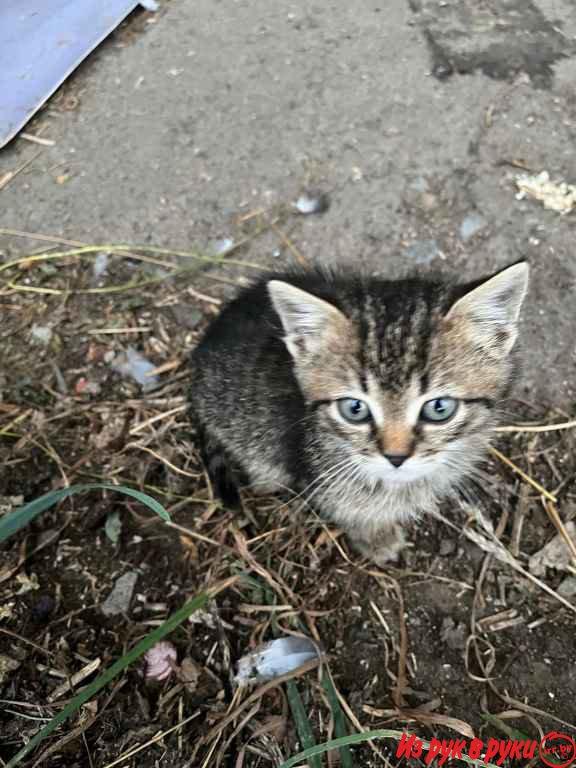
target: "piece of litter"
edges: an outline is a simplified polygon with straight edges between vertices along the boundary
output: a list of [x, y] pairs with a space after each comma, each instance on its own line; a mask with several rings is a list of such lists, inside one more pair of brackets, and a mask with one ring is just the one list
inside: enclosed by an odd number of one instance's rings
[[258, 682], [266, 681], [293, 671], [310, 661], [320, 657], [316, 646], [309, 638], [301, 637], [286, 636], [272, 641], [259, 647], [254, 651], [244, 656], [239, 660], [235, 682], [240, 686], [245, 686]]
[[[572, 553], [561, 534], [559, 533], [540, 550], [529, 558], [529, 569], [532, 574], [540, 577], [544, 575], [547, 567], [560, 571], [568, 571], [573, 563]], [[572, 521], [567, 521], [565, 525], [566, 532], [573, 541], [576, 539], [576, 524]]]
[[172, 673], [176, 665], [177, 655], [177, 651], [173, 644], [167, 641], [161, 641], [148, 650], [144, 656], [147, 665], [146, 672], [146, 678], [149, 680], [162, 681], [168, 678]]
[[32, 573], [29, 577], [24, 571], [16, 575], [16, 582], [20, 584], [20, 588], [14, 594], [18, 596], [28, 593], [32, 591], [36, 591], [40, 588], [36, 574]]
[[440, 255], [438, 244], [435, 239], [417, 241], [406, 249], [406, 256], [417, 264], [422, 265], [429, 265], [434, 259]]
[[0, 654], [0, 685], [2, 685], [8, 677], [10, 673], [16, 670], [20, 666], [20, 662], [4, 654]]
[[307, 215], [323, 213], [328, 210], [330, 203], [329, 196], [325, 193], [314, 191], [302, 193], [294, 204], [294, 208], [302, 215]]
[[80, 377], [82, 378], [78, 379], [74, 387], [75, 394], [78, 395], [88, 394], [91, 395], [98, 395], [101, 390], [101, 385], [97, 382], [87, 380], [85, 377]]
[[182, 662], [182, 663], [177, 671], [178, 679], [185, 685], [186, 689], [189, 693], [193, 693], [197, 688], [201, 673], [201, 669], [191, 657], [186, 657]]
[[24, 501], [24, 497], [21, 495], [17, 496], [0, 496], [0, 516], [7, 514], [11, 512], [16, 508], [22, 505]]
[[118, 355], [111, 363], [112, 368], [124, 376], [132, 378], [141, 386], [143, 391], [146, 392], [151, 390], [158, 386], [159, 380], [157, 376], [149, 374], [157, 367], [132, 347], [128, 347], [125, 353]]
[[524, 617], [518, 615], [517, 609], [509, 609], [490, 616], [484, 617], [477, 622], [478, 627], [484, 632], [498, 632], [525, 623]]
[[515, 197], [520, 201], [528, 196], [540, 201], [546, 209], [554, 210], [563, 215], [570, 213], [576, 204], [576, 186], [562, 182], [551, 182], [548, 171], [544, 171], [536, 175], [520, 174], [516, 176], [515, 183], [519, 190]]
[[138, 5], [138, 0], [3, 0], [0, 4], [0, 54], [2, 61], [0, 69], [0, 149], [13, 137], [90, 52], [100, 44]]
[[223, 255], [227, 253], [232, 250], [235, 244], [233, 238], [222, 238], [216, 240], [212, 243], [211, 250], [214, 255]]
[[122, 530], [122, 521], [118, 512], [114, 511], [107, 515], [105, 526], [105, 532], [107, 537], [113, 544], [117, 544]]
[[351, 170], [351, 175], [352, 181], [357, 182], [358, 182], [362, 180], [364, 176], [363, 172], [361, 168], [357, 166], [353, 166]]
[[140, 5], [146, 10], [150, 12], [157, 12], [160, 6], [156, 0], [140, 0]]
[[102, 613], [106, 616], [111, 616], [128, 613], [132, 597], [138, 577], [138, 572], [129, 572], [118, 578], [111, 592], [101, 606]]
[[15, 602], [7, 603], [0, 605], [0, 622], [5, 619], [10, 619], [13, 615], [14, 608]]
[[188, 621], [193, 624], [202, 624], [206, 626], [211, 629], [215, 629], [217, 626], [216, 618], [211, 612], [204, 610], [200, 609], [191, 614]]
[[472, 238], [486, 226], [486, 221], [478, 212], [472, 212], [465, 217], [461, 223], [459, 231], [461, 240], [465, 242]]
[[105, 252], [100, 252], [97, 256], [94, 262], [93, 269], [94, 278], [97, 280], [103, 276], [106, 272], [108, 266], [109, 254]]
[[45, 346], [49, 344], [52, 338], [53, 334], [52, 329], [48, 326], [42, 326], [35, 323], [30, 330], [30, 334], [33, 340]]
[[232, 630], [233, 626], [221, 618], [218, 613], [218, 609], [216, 603], [213, 602], [209, 604], [209, 610], [197, 610], [189, 617], [188, 621], [192, 624], [201, 624], [211, 629], [215, 629], [219, 626], [224, 629]]
[[55, 145], [55, 141], [50, 139], [30, 134], [25, 132], [20, 132], [20, 138], [43, 146], [51, 147]]

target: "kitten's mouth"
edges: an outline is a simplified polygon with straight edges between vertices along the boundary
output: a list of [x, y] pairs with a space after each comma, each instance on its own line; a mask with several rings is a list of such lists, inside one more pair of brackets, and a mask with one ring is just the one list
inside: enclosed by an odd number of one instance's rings
[[431, 464], [421, 459], [412, 457], [406, 460], [401, 466], [397, 467], [393, 466], [387, 459], [378, 457], [372, 457], [363, 460], [362, 465], [365, 474], [371, 482], [379, 481], [387, 485], [404, 486], [418, 482], [431, 474], [434, 468]]

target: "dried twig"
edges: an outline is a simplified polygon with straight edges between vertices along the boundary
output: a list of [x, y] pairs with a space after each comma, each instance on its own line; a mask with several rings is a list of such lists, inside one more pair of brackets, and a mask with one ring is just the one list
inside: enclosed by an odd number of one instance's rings
[[507, 457], [495, 448], [491, 446], [490, 452], [497, 458], [511, 469], [541, 494], [554, 503], [556, 502], [556, 497], [544, 488], [536, 481], [528, 475], [512, 461]]

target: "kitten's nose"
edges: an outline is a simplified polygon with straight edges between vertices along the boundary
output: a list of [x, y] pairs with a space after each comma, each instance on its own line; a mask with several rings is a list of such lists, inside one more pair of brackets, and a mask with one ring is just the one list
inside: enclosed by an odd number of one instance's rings
[[394, 467], [399, 468], [409, 457], [408, 455], [388, 454], [384, 454], [385, 457]]

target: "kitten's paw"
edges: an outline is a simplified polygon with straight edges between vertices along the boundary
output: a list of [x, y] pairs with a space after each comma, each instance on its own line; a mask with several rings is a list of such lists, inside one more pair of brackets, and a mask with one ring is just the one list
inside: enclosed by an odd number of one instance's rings
[[240, 497], [237, 480], [224, 452], [217, 440], [210, 436], [208, 432], [198, 423], [196, 425], [198, 446], [204, 464], [215, 492], [220, 498], [225, 506], [234, 509], [240, 508]]
[[397, 563], [401, 552], [407, 543], [401, 526], [394, 526], [389, 528], [381, 530], [374, 538], [368, 541], [363, 539], [352, 538], [352, 542], [356, 550], [368, 558], [379, 567]]
[[253, 496], [262, 497], [271, 496], [281, 492], [285, 487], [278, 483], [268, 482], [269, 483], [249, 484], [248, 489]]

